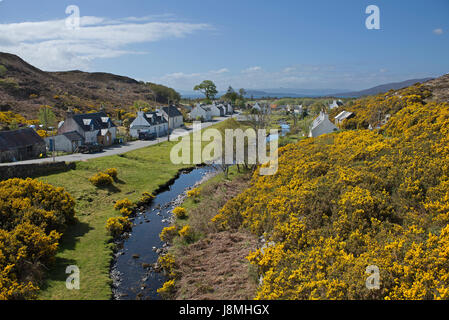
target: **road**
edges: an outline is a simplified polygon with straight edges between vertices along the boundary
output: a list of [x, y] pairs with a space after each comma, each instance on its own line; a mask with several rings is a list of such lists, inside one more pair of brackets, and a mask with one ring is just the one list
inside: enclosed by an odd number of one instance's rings
[[[75, 154], [60, 156], [54, 158], [46, 158], [29, 160], [10, 163], [0, 163], [0, 166], [10, 166], [28, 164], [32, 164], [47, 163], [55, 161], [56, 162], [73, 162], [86, 161], [92, 159], [122, 154], [135, 150], [158, 144], [168, 140], [168, 137], [164, 137], [153, 141], [135, 141], [129, 142], [123, 145], [108, 147], [103, 152], [94, 154]], [[186, 129], [177, 129], [169, 136], [172, 140], [178, 137], [182, 137], [198, 130]], [[214, 119], [214, 121], [202, 123], [201, 129], [203, 129], [224, 121], [231, 117], [221, 117]], [[239, 114], [232, 116], [236, 118]]]

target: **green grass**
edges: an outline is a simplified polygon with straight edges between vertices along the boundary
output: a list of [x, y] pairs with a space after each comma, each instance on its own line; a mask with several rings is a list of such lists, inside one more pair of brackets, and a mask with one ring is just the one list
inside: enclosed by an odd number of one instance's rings
[[[120, 215], [113, 208], [113, 202], [121, 199], [128, 198], [132, 201], [138, 200], [143, 192], [152, 192], [175, 176], [179, 170], [191, 165], [174, 165], [170, 160], [170, 151], [175, 142], [165, 142], [161, 144], [130, 152], [120, 156], [110, 156], [77, 163], [75, 170], [43, 177], [38, 179], [63, 188], [73, 196], [76, 201], [76, 212], [79, 222], [75, 225], [70, 227], [61, 240], [60, 249], [56, 256], [55, 262], [47, 274], [39, 295], [39, 299], [52, 300], [103, 300], [111, 298], [111, 292], [109, 270], [112, 257], [112, 244], [105, 228], [106, 219]], [[102, 189], [94, 187], [88, 180], [93, 174], [108, 168], [118, 168], [118, 180], [113, 187]], [[65, 270], [68, 265], [77, 265], [80, 270], [80, 290], [66, 290], [65, 283], [67, 276]], [[233, 120], [229, 120], [213, 126], [220, 129], [239, 127], [238, 123]]]

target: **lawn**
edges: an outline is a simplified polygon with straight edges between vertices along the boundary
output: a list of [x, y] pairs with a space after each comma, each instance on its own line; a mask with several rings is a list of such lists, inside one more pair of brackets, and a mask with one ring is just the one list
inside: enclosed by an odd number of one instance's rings
[[[143, 192], [153, 192], [175, 176], [179, 170], [191, 165], [173, 165], [170, 160], [170, 151], [176, 142], [165, 142], [161, 144], [130, 152], [123, 155], [105, 157], [77, 163], [76, 169], [68, 172], [60, 173], [38, 178], [55, 186], [63, 187], [76, 199], [76, 212], [79, 222], [75, 225], [70, 227], [62, 239], [55, 263], [48, 272], [45, 280], [41, 287], [39, 298], [47, 300], [60, 300], [64, 299], [85, 300], [103, 300], [111, 298], [111, 292], [109, 270], [112, 257], [112, 247], [111, 240], [106, 231], [105, 225], [108, 218], [118, 216], [118, 212], [114, 211], [113, 206], [114, 201], [128, 198], [132, 201], [138, 200]], [[89, 177], [108, 168], [118, 168], [118, 180], [113, 187], [102, 189], [94, 187], [89, 181]], [[77, 265], [80, 270], [80, 290], [68, 290], [65, 285], [66, 277], [65, 270], [68, 265]], [[213, 126], [219, 129], [239, 127], [235, 120], [229, 120]]]

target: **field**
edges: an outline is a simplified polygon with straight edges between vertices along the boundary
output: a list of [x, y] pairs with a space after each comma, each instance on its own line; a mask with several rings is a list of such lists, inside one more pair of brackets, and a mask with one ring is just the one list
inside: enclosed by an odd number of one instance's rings
[[[105, 228], [106, 220], [111, 217], [118, 216], [118, 212], [114, 211], [113, 206], [114, 201], [128, 198], [132, 201], [138, 200], [143, 192], [152, 192], [175, 176], [180, 169], [187, 167], [186, 165], [173, 165], [169, 157], [171, 148], [176, 142], [166, 142], [161, 144], [138, 150], [119, 156], [111, 156], [78, 163], [76, 169], [68, 172], [41, 177], [40, 179], [53, 185], [63, 187], [76, 199], [76, 211], [79, 222], [68, 230], [64, 236], [54, 265], [48, 272], [46, 280], [41, 287], [39, 299], [111, 299], [109, 272], [112, 250], [112, 244]], [[103, 189], [95, 188], [89, 181], [89, 177], [108, 168], [118, 168], [118, 181], [111, 187]], [[65, 286], [66, 277], [65, 270], [68, 265], [77, 265], [80, 269], [80, 290], [67, 290]], [[233, 119], [213, 126], [217, 129], [240, 126]]]

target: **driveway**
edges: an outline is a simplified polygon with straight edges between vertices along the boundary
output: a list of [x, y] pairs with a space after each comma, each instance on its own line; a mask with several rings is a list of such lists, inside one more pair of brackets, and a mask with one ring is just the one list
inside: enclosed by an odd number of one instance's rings
[[[135, 141], [129, 142], [123, 145], [115, 146], [104, 149], [104, 152], [93, 154], [75, 154], [60, 156], [53, 158], [34, 159], [32, 160], [22, 161], [10, 163], [1, 163], [0, 166], [9, 166], [25, 164], [32, 164], [54, 162], [71, 162], [86, 161], [92, 159], [115, 155], [123, 154], [135, 150], [158, 144], [168, 140], [167, 136], [153, 141]], [[195, 131], [190, 128], [186, 129], [178, 129], [173, 132], [170, 137], [173, 139], [187, 135]], [[214, 121], [202, 123], [201, 129], [203, 129], [224, 121], [231, 117], [221, 117], [214, 120]], [[236, 117], [237, 115], [231, 116]]]

